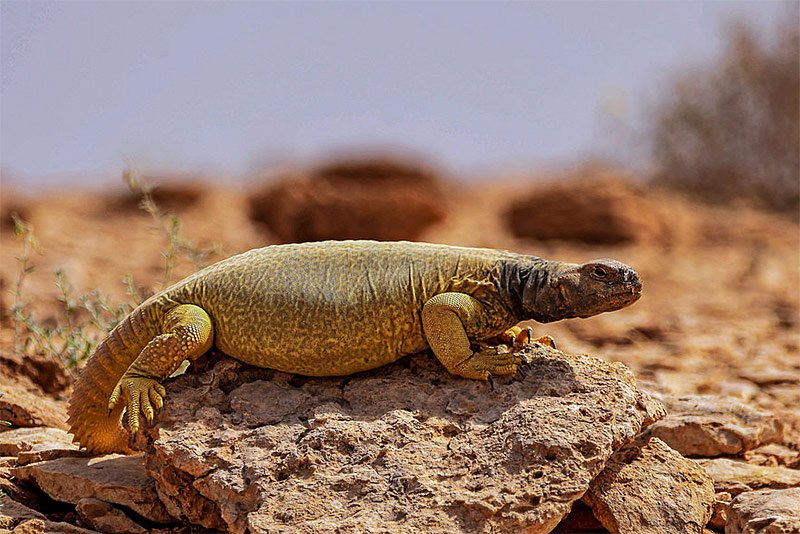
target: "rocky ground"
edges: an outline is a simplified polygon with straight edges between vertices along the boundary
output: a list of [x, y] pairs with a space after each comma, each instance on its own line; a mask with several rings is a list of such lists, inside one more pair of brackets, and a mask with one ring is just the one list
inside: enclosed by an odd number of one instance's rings
[[[179, 242], [173, 280], [195, 269], [182, 251], [208, 248], [213, 259], [304, 234], [309, 220], [328, 237], [356, 237], [353, 220], [369, 232], [445, 243], [503, 248], [576, 262], [607, 255], [635, 266], [644, 281], [643, 298], [629, 309], [595, 318], [534, 326], [538, 335], [551, 334], [561, 350], [517, 346], [531, 363], [527, 377], [488, 385], [448, 377], [428, 354], [350, 379], [306, 379], [245, 367], [218, 354], [169, 385], [168, 403], [159, 426], [140, 438], [141, 455], [89, 458], [69, 443], [63, 421], [74, 372], [50, 352], [17, 351], [12, 306], [23, 303], [42, 329], [67, 321], [53, 271], [60, 268], [75, 291], [75, 324], [90, 322], [78, 296], [99, 288], [113, 303], [127, 299], [123, 276], [129, 273], [142, 292], [158, 287], [163, 277], [170, 218], [155, 219], [137, 207], [139, 198], [123, 189], [27, 194], [4, 187], [0, 193], [2, 328], [0, 335], [0, 418], [13, 424], [0, 437], [0, 528], [16, 532], [275, 531], [355, 531], [702, 532], [800, 532], [800, 241], [798, 222], [742, 206], [712, 207], [636, 185], [627, 177], [608, 171], [584, 172], [549, 185], [511, 178], [454, 186], [424, 168], [407, 171], [404, 179], [370, 178], [369, 172], [395, 173], [385, 165], [343, 166], [296, 172], [273, 183], [231, 187], [173, 180], [153, 195], [158, 205], [179, 215], [184, 241]], [[20, 300], [15, 297], [23, 248], [8, 219], [12, 210], [31, 223], [44, 255], [30, 253], [36, 269], [24, 278]], [[278, 221], [264, 212], [282, 195], [290, 196]], [[322, 180], [321, 197], [295, 193]], [[90, 325], [80, 336], [99, 335]]]

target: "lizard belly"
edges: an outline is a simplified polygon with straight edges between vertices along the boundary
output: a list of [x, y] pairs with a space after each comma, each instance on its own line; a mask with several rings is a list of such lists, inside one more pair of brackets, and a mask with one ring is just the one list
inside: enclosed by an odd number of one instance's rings
[[385, 305], [378, 307], [363, 302], [347, 305], [324, 303], [299, 303], [289, 306], [267, 301], [262, 305], [257, 305], [243, 313], [225, 314], [215, 321], [215, 344], [226, 354], [253, 365], [311, 376], [340, 376], [375, 368], [392, 362], [408, 354], [425, 350], [427, 346], [417, 314], [411, 314], [400, 306]]

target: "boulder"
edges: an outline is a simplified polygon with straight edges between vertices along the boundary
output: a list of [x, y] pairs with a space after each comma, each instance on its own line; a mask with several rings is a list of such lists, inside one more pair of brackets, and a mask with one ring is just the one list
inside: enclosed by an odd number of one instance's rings
[[753, 465], [726, 458], [696, 460], [711, 477], [714, 481], [716, 491], [724, 491], [736, 496], [742, 492], [768, 488], [777, 489], [800, 486], [800, 470], [783, 467], [773, 467]]
[[344, 160], [331, 163], [305, 173], [287, 175], [277, 181], [254, 192], [250, 200], [251, 216], [253, 220], [264, 224], [282, 242], [317, 241], [331, 239], [415, 240], [428, 227], [444, 218], [446, 198], [443, 184], [437, 173], [416, 163], [386, 158], [371, 158], [360, 160]]
[[145, 518], [155, 522], [168, 523], [173, 521], [158, 497], [153, 480], [145, 472], [143, 454], [130, 456], [110, 455], [93, 458], [62, 458], [34, 463], [12, 469], [12, 474], [19, 480], [34, 484], [51, 498], [57, 501], [77, 504], [82, 498], [91, 497], [123, 506]]
[[658, 397], [666, 405], [668, 416], [648, 428], [647, 433], [662, 440], [674, 449], [687, 456], [713, 457], [723, 455], [735, 455], [755, 448], [764, 444], [780, 441], [782, 434], [782, 424], [773, 414], [757, 410], [732, 397], [723, 397], [712, 395], [665, 396]]
[[613, 534], [659, 534], [665, 532], [701, 533], [711, 516], [715, 496], [713, 481], [698, 465], [682, 456], [657, 438], [650, 437], [638, 440], [613, 455], [603, 470], [593, 482], [584, 498], [602, 524]]
[[672, 242], [679, 227], [686, 225], [687, 218], [668, 214], [669, 208], [667, 204], [655, 200], [642, 185], [638, 184], [630, 177], [615, 171], [607, 170], [584, 169], [572, 175], [537, 185], [526, 195], [513, 202], [506, 215], [509, 228], [517, 237], [541, 240], [555, 240], [608, 245], [642, 242], [665, 244]]
[[206, 372], [185, 374], [167, 385], [169, 396], [157, 427], [149, 429], [152, 445], [147, 454], [147, 468], [171, 514], [207, 528], [236, 532], [297, 530], [424, 531], [473, 532], [490, 531], [550, 532], [584, 493], [612, 454], [639, 433], [643, 425], [663, 415], [663, 407], [638, 390], [630, 370], [620, 364], [528, 345], [520, 354], [529, 362], [527, 377], [496, 378], [494, 384], [452, 377], [431, 355], [418, 355], [369, 372], [345, 378], [305, 378], [248, 366], [224, 357]]
[[732, 501], [729, 511], [729, 518], [725, 528], [725, 534], [791, 534], [800, 532], [800, 486], [795, 488], [776, 490], [764, 490], [742, 493]]

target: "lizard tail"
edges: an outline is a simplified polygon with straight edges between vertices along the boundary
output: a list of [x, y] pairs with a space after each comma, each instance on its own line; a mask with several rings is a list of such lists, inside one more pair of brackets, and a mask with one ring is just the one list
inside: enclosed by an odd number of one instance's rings
[[68, 409], [70, 430], [74, 436], [73, 440], [92, 453], [134, 453], [129, 444], [129, 432], [122, 427], [121, 422], [125, 403], [120, 403], [109, 413], [108, 406], [109, 398], [116, 384], [145, 346], [157, 334], [146, 326], [153, 323], [146, 319], [144, 307], [139, 307], [118, 324], [99, 345], [85, 366], [73, 390]]

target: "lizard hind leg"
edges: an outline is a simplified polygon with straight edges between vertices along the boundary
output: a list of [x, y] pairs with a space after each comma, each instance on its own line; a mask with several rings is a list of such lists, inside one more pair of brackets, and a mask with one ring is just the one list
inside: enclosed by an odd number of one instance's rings
[[165, 315], [162, 326], [163, 333], [153, 338], [145, 347], [116, 384], [108, 400], [109, 413], [122, 404], [126, 409], [128, 428], [133, 434], [139, 429], [141, 415], [151, 424], [156, 413], [163, 405], [163, 397], [167, 394], [161, 382], [176, 370], [184, 360], [193, 360], [205, 353], [213, 344], [213, 328], [209, 315], [201, 308], [194, 305], [179, 305], [172, 309]]

